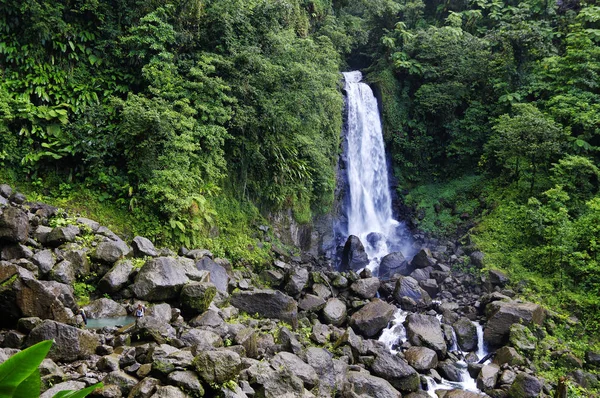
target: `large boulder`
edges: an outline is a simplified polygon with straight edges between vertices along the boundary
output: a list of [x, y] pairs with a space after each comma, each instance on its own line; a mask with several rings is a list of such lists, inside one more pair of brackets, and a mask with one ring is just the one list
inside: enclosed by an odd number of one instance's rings
[[267, 363], [258, 362], [250, 366], [246, 371], [250, 383], [255, 390], [255, 396], [268, 398], [289, 397], [304, 397], [304, 384], [300, 378], [285, 369], [279, 369], [275, 370]]
[[106, 298], [101, 298], [96, 300], [95, 300], [83, 308], [88, 318], [92, 319], [105, 318], [121, 317], [127, 315], [127, 311], [125, 307], [118, 303], [113, 300]]
[[378, 277], [372, 277], [370, 278], [360, 279], [353, 283], [350, 288], [355, 294], [361, 298], [366, 299], [370, 299], [374, 297], [377, 293], [381, 283]]
[[532, 303], [507, 302], [503, 301], [493, 301], [486, 306], [486, 314], [488, 318], [484, 332], [484, 339], [491, 345], [496, 347], [506, 344], [508, 341], [511, 326], [515, 323], [520, 323], [526, 326], [532, 324], [541, 325], [545, 319], [546, 312], [540, 305]]
[[432, 304], [432, 300], [428, 293], [420, 287], [418, 281], [411, 277], [406, 277], [402, 276], [397, 280], [393, 294], [394, 299], [399, 303], [402, 303], [404, 298], [407, 298], [414, 301], [418, 307], [426, 307]]
[[350, 324], [357, 333], [369, 338], [376, 336], [381, 330], [385, 328], [392, 319], [397, 308], [379, 299], [374, 299], [351, 316], [350, 320]]
[[371, 366], [371, 368], [374, 374], [390, 382], [390, 384], [403, 393], [415, 391], [419, 390], [420, 382], [420, 378], [416, 370], [409, 365], [406, 360], [394, 355], [387, 351], [380, 351]]
[[300, 294], [307, 284], [309, 279], [309, 274], [307, 268], [293, 268], [290, 272], [287, 282], [285, 286], [285, 291], [292, 296], [296, 296]]
[[94, 258], [103, 262], [110, 263], [114, 263], [118, 260], [130, 254], [132, 249], [124, 242], [120, 238], [114, 239], [106, 238], [98, 244], [94, 253], [93, 254]]
[[325, 306], [322, 311], [323, 319], [326, 324], [330, 324], [335, 326], [339, 326], [343, 324], [346, 318], [346, 305], [340, 299], [336, 298], [330, 298], [327, 302]]
[[180, 296], [181, 308], [186, 315], [190, 315], [192, 316], [200, 314], [208, 310], [209, 307], [217, 292], [217, 290], [214, 284], [209, 282], [191, 282], [182, 288]]
[[398, 252], [393, 252], [383, 257], [380, 263], [378, 271], [378, 277], [383, 280], [387, 280], [392, 278], [396, 274], [404, 276], [408, 276], [414, 271], [414, 267], [406, 260], [402, 253]]
[[276, 368], [284, 368], [301, 379], [307, 389], [311, 389], [318, 384], [319, 378], [315, 370], [296, 355], [288, 352], [280, 352], [275, 355], [271, 361], [272, 366]]
[[220, 384], [233, 379], [237, 376], [242, 369], [242, 364], [240, 356], [236, 352], [229, 350], [216, 350], [212, 351], [202, 351], [193, 359], [193, 365], [196, 371], [202, 380], [209, 384], [214, 383]]
[[411, 266], [415, 268], [425, 268], [431, 266], [435, 264], [432, 254], [429, 248], [423, 248], [415, 255], [411, 261]]
[[100, 344], [98, 336], [88, 331], [50, 320], [45, 320], [31, 331], [26, 341], [28, 347], [44, 340], [55, 340], [48, 354], [48, 358], [58, 361], [63, 361], [70, 362], [79, 359], [86, 359], [95, 354], [96, 349]]
[[192, 396], [204, 396], [204, 388], [200, 382], [198, 377], [195, 372], [191, 371], [173, 371], [168, 376], [168, 382], [173, 385], [179, 388], [188, 394]]
[[80, 228], [74, 225], [69, 225], [62, 227], [57, 227], [53, 228], [51, 232], [47, 235], [45, 243], [49, 246], [56, 247], [68, 242], [74, 242], [76, 237], [80, 234]]
[[343, 396], [362, 398], [372, 397], [383, 398], [401, 398], [401, 393], [397, 390], [387, 381], [385, 379], [370, 375], [368, 373], [362, 372], [351, 371], [346, 374], [346, 378], [343, 387]]
[[437, 355], [435, 351], [429, 348], [425, 347], [413, 346], [404, 352], [405, 357], [409, 365], [418, 371], [427, 371], [436, 368], [438, 364], [438, 360]]
[[472, 321], [467, 318], [461, 318], [452, 325], [456, 335], [458, 345], [462, 351], [470, 352], [476, 350], [478, 343], [477, 328]]
[[120, 260], [101, 278], [98, 284], [100, 291], [107, 293], [117, 293], [128, 285], [130, 277], [134, 269], [133, 263], [129, 260]]
[[313, 367], [317, 374], [319, 379], [318, 388], [319, 388], [319, 392], [318, 396], [331, 396], [336, 387], [336, 377], [332, 355], [326, 349], [315, 347], [309, 347], [306, 351], [306, 360], [309, 365]]
[[197, 270], [204, 270], [209, 272], [210, 276], [210, 282], [214, 284], [217, 289], [222, 292], [227, 292], [227, 289], [229, 281], [229, 277], [225, 268], [217, 263], [207, 256], [206, 256], [196, 263]]
[[134, 294], [141, 299], [151, 301], [160, 301], [174, 299], [178, 297], [183, 286], [189, 282], [189, 278], [186, 276], [185, 272], [175, 259], [171, 257], [159, 257], [146, 262], [139, 272], [132, 287]]
[[47, 274], [53, 268], [56, 263], [56, 259], [54, 255], [51, 250], [48, 249], [44, 250], [40, 250], [34, 254], [32, 260], [35, 265], [37, 265], [41, 275]]
[[368, 256], [362, 243], [358, 237], [354, 235], [350, 235], [347, 240], [344, 246], [342, 254], [341, 265], [341, 271], [348, 271], [352, 270], [356, 271], [364, 267], [369, 264]]
[[71, 285], [76, 281], [76, 272], [74, 264], [67, 260], [64, 260], [54, 266], [50, 273], [50, 277], [51, 279], [64, 284]]
[[257, 313], [261, 316], [269, 318], [275, 318], [290, 322], [295, 321], [297, 316], [297, 302], [291, 297], [277, 290], [265, 289], [266, 290], [243, 291], [239, 291], [232, 294], [230, 298], [231, 305], [249, 314], [253, 314]]
[[439, 359], [443, 359], [446, 355], [447, 351], [447, 347], [439, 320], [434, 316], [418, 314], [411, 314], [407, 317], [406, 324], [406, 328], [408, 339], [411, 344], [418, 346], [424, 346], [436, 351]]
[[154, 257], [159, 256], [152, 242], [148, 239], [140, 236], [136, 236], [132, 242], [132, 247], [134, 256], [138, 257], [142, 257], [147, 256]]
[[490, 390], [494, 388], [497, 382], [500, 372], [500, 367], [496, 364], [488, 364], [483, 366], [477, 378], [476, 383], [478, 388], [484, 391]]
[[29, 236], [29, 220], [27, 214], [19, 208], [13, 207], [9, 207], [0, 214], [0, 241], [19, 243], [25, 243]]
[[509, 390], [509, 396], [512, 398], [531, 398], [538, 397], [542, 390], [542, 383], [537, 378], [526, 373], [519, 373], [516, 377], [514, 382]]

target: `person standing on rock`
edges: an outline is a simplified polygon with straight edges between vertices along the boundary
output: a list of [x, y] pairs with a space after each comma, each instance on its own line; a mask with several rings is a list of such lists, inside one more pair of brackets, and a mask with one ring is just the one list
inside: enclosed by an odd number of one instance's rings
[[144, 318], [146, 308], [145, 308], [140, 302], [134, 312], [134, 316], [138, 319], [141, 319], [143, 316]]

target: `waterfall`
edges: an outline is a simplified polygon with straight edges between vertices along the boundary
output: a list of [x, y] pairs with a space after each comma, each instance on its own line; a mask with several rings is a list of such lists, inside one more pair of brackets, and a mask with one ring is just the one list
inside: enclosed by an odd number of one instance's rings
[[344, 73], [347, 102], [347, 145], [346, 150], [349, 199], [347, 203], [346, 213], [348, 226], [346, 236], [355, 235], [359, 237], [364, 246], [370, 262], [368, 267], [375, 272], [382, 257], [391, 252], [402, 251], [404, 255], [408, 255], [408, 246], [403, 247], [403, 237], [407, 235], [404, 225], [393, 219], [391, 195], [389, 189], [388, 175], [382, 129], [377, 101], [370, 87], [362, 81], [362, 74], [358, 71]]

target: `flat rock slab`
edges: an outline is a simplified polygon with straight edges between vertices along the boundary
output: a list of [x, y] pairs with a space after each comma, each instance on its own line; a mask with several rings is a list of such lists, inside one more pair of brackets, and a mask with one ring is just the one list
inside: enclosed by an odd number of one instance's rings
[[265, 289], [264, 290], [244, 291], [239, 291], [232, 294], [230, 298], [231, 305], [249, 314], [253, 314], [257, 313], [261, 316], [269, 318], [275, 318], [290, 322], [296, 318], [297, 314], [297, 302], [291, 297], [277, 290]]

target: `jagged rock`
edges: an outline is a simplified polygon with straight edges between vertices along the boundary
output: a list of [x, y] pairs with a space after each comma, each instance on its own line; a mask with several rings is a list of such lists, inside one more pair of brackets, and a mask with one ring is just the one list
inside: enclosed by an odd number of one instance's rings
[[23, 317], [25, 318], [20, 318], [17, 323], [17, 329], [22, 332], [27, 334], [31, 332], [35, 327], [42, 323], [42, 319], [38, 317]]
[[413, 346], [404, 352], [405, 357], [409, 365], [418, 371], [425, 371], [436, 368], [438, 364], [438, 360], [437, 355], [435, 351], [426, 347]]
[[307, 269], [303, 268], [294, 268], [290, 273], [288, 277], [288, 281], [285, 286], [285, 290], [289, 295], [294, 296], [299, 295], [306, 286], [308, 282], [309, 278], [309, 274]]
[[418, 373], [403, 359], [398, 356], [394, 355], [387, 351], [380, 351], [371, 366], [371, 368], [374, 374], [390, 382], [393, 387], [404, 393], [418, 390], [420, 385], [420, 379]]
[[490, 390], [494, 388], [497, 382], [500, 370], [499, 366], [496, 364], [488, 364], [483, 366], [476, 381], [477, 387], [481, 390], [485, 391]]
[[227, 292], [227, 288], [229, 281], [229, 277], [225, 268], [214, 261], [210, 258], [205, 256], [201, 260], [196, 263], [197, 270], [204, 270], [210, 272], [210, 281], [216, 286], [217, 290], [223, 292]]
[[478, 344], [477, 327], [467, 318], [461, 318], [452, 325], [456, 334], [458, 344], [462, 351], [468, 351], [468, 352], [476, 350]]
[[182, 268], [174, 258], [170, 257], [158, 257], [149, 261], [144, 264], [135, 278], [135, 282], [132, 286], [133, 293], [140, 299], [152, 301], [159, 301], [173, 299], [177, 298], [183, 286], [189, 282], [189, 279]]
[[204, 396], [204, 388], [200, 382], [198, 377], [195, 372], [189, 371], [174, 371], [168, 375], [168, 379], [169, 383], [181, 389], [188, 394], [192, 396]]
[[7, 184], [0, 184], [0, 196], [1, 196], [8, 199], [12, 194], [13, 192], [12, 188]]
[[475, 251], [469, 256], [471, 263], [475, 266], [479, 268], [482, 268], [484, 264], [484, 255], [485, 254], [480, 251]]
[[6, 261], [24, 258], [29, 259], [33, 258], [33, 251], [26, 246], [22, 244], [13, 244], [9, 245], [3, 247], [0, 253], [0, 259]]
[[57, 384], [53, 386], [40, 395], [40, 398], [51, 398], [61, 391], [70, 390], [77, 391], [82, 389], [86, 387], [86, 385], [84, 382], [76, 381], [71, 380]]
[[423, 248], [415, 255], [411, 261], [411, 266], [414, 268], [423, 268], [431, 266], [435, 263], [431, 252], [429, 248]]
[[463, 390], [455, 389], [453, 390], [438, 390], [439, 392], [435, 391], [439, 398], [489, 398], [489, 396], [485, 394], [481, 394], [469, 391]]
[[290, 397], [302, 397], [304, 392], [303, 382], [300, 378], [284, 370], [273, 370], [268, 364], [258, 363], [251, 366], [247, 369], [248, 379], [250, 383], [256, 390], [256, 395], [267, 398]]
[[319, 381], [318, 386], [319, 392], [318, 396], [331, 396], [333, 391], [335, 390], [336, 382], [336, 377], [331, 353], [322, 348], [314, 347], [309, 347], [306, 351], [306, 358], [307, 362], [317, 373]]
[[54, 280], [61, 283], [68, 285], [72, 285], [76, 280], [76, 274], [74, 265], [70, 261], [64, 260], [54, 266], [50, 273], [50, 277]]
[[369, 299], [375, 297], [380, 286], [380, 282], [379, 278], [375, 277], [360, 279], [353, 283], [350, 288], [356, 295], [364, 299]]
[[85, 330], [79, 329], [74, 327], [50, 320], [46, 320], [32, 330], [27, 339], [26, 344], [30, 346], [44, 340], [54, 339], [54, 343], [48, 355], [50, 359], [69, 362], [75, 360], [88, 358], [94, 354], [99, 344], [98, 336]]
[[38, 225], [33, 235], [37, 241], [43, 244], [45, 244], [47, 236], [52, 230], [52, 228], [42, 225]]
[[111, 355], [106, 355], [102, 357], [96, 362], [96, 366], [100, 371], [108, 373], [119, 369], [119, 354], [109, 354]]
[[429, 279], [430, 279], [432, 270], [434, 269], [430, 266], [427, 266], [429, 267], [415, 269], [410, 275], [410, 277], [411, 277], [419, 282], [425, 281]]
[[322, 312], [323, 316], [323, 319], [326, 324], [330, 324], [336, 326], [340, 326], [345, 321], [346, 317], [346, 306], [340, 299], [336, 298], [330, 298], [327, 302]]
[[95, 300], [83, 308], [86, 313], [87, 317], [91, 319], [106, 318], [111, 318], [125, 316], [127, 315], [127, 311], [124, 306], [110, 299], [106, 298], [102, 298]]
[[151, 397], [154, 392], [155, 392], [157, 387], [161, 385], [160, 380], [150, 377], [146, 377], [131, 389], [128, 398], [147, 398]]
[[512, 345], [519, 350], [525, 352], [529, 351], [533, 351], [536, 349], [536, 345], [537, 339], [533, 334], [530, 329], [523, 325], [519, 324], [513, 324], [510, 328], [509, 340]]
[[379, 299], [374, 299], [351, 316], [349, 324], [356, 330], [356, 332], [366, 337], [373, 337], [378, 334], [381, 330], [385, 328], [392, 319], [397, 308]]
[[531, 398], [538, 397], [541, 392], [542, 388], [542, 384], [537, 378], [526, 373], [519, 373], [516, 377], [514, 381], [509, 390], [509, 396], [512, 398]]
[[412, 345], [423, 346], [433, 349], [438, 354], [438, 358], [443, 358], [446, 356], [447, 348], [439, 320], [436, 317], [432, 316], [417, 314], [410, 314], [407, 318], [406, 328], [408, 339]]
[[596, 352], [588, 351], [585, 357], [587, 365], [590, 366], [600, 367], [600, 353]]
[[81, 224], [86, 227], [92, 232], [97, 232], [100, 226], [101, 225], [97, 222], [84, 217], [80, 217], [76, 219], [77, 223]]
[[498, 380], [498, 384], [503, 385], [511, 385], [514, 381], [516, 377], [516, 373], [513, 371], [509, 369], [502, 371]]
[[213, 351], [204, 351], [199, 353], [193, 360], [193, 365], [200, 378], [207, 383], [223, 383], [236, 377], [242, 368], [242, 363], [239, 355], [233, 351], [227, 350], [217, 350]]
[[9, 199], [12, 202], [16, 204], [24, 204], [27, 200], [26, 196], [23, 194], [19, 192], [13, 192]]
[[297, 304], [295, 300], [281, 292], [276, 290], [264, 289], [266, 290], [243, 291], [239, 291], [232, 294], [230, 298], [231, 305], [249, 314], [258, 314], [264, 317], [275, 318], [290, 322], [295, 321], [297, 314]]
[[369, 264], [369, 260], [366, 252], [364, 247], [362, 243], [358, 237], [354, 235], [350, 235], [347, 240], [345, 244], [343, 249], [341, 263], [340, 267], [342, 271], [350, 271], [352, 270], [356, 271], [364, 267]]
[[451, 360], [447, 359], [439, 362], [436, 369], [441, 376], [449, 381], [460, 382], [462, 381], [461, 371], [457, 364]]
[[398, 252], [393, 252], [383, 257], [380, 264], [378, 271], [378, 275], [380, 279], [385, 280], [391, 279], [396, 273], [403, 276], [408, 276], [414, 271], [414, 267], [405, 259], [402, 253]]
[[120, 291], [128, 284], [130, 276], [134, 269], [133, 264], [130, 260], [120, 260], [101, 278], [98, 284], [100, 291], [107, 293], [115, 293]]
[[430, 297], [434, 298], [435, 297], [439, 294], [440, 290], [440, 289], [436, 280], [432, 278], [427, 279], [419, 281], [419, 286], [428, 293]]
[[183, 312], [189, 315], [196, 315], [207, 311], [217, 292], [215, 285], [209, 282], [191, 282], [183, 287], [181, 291], [180, 300]]
[[495, 356], [493, 360], [494, 363], [499, 365], [506, 364], [513, 366], [524, 365], [526, 360], [512, 347], [504, 346], [497, 350]]
[[0, 242], [5, 241], [3, 242], [25, 243], [29, 236], [29, 222], [27, 214], [19, 208], [13, 207], [9, 207], [0, 213]]
[[484, 333], [484, 338], [491, 346], [500, 346], [504, 344], [508, 341], [510, 328], [513, 323], [520, 323], [526, 326], [532, 323], [541, 325], [545, 318], [545, 310], [539, 305], [532, 303], [524, 303], [495, 301], [490, 303], [486, 307], [486, 312], [488, 319]]
[[361, 372], [349, 371], [346, 376], [346, 379], [343, 386], [343, 392], [344, 396], [370, 397], [385, 398], [400, 398], [401, 394], [387, 381], [381, 378], [369, 375], [369, 374]]
[[191, 329], [181, 334], [180, 340], [187, 346], [199, 346], [203, 349], [212, 349], [220, 347], [224, 345], [223, 341], [220, 336], [212, 331], [208, 330], [198, 329]]
[[326, 303], [324, 299], [320, 297], [311, 294], [307, 294], [299, 301], [298, 305], [301, 310], [307, 311], [318, 312], [324, 307]]
[[70, 242], [74, 242], [76, 237], [80, 234], [80, 230], [77, 226], [73, 225], [69, 225], [64, 227], [57, 227], [53, 228], [51, 232], [47, 235], [46, 240], [46, 244], [53, 247], [57, 247], [65, 243]]
[[119, 387], [123, 396], [127, 396], [134, 387], [138, 384], [138, 380], [134, 377], [129, 375], [122, 371], [113, 371], [108, 374], [102, 381], [106, 385], [115, 385]]
[[131, 248], [124, 242], [121, 239], [117, 238], [117, 240], [109, 239], [105, 238], [105, 240], [99, 243], [93, 255], [94, 259], [108, 263], [114, 263], [123, 257], [125, 257], [131, 252]]
[[32, 258], [33, 262], [37, 265], [41, 274], [46, 274], [53, 268], [56, 263], [56, 259], [51, 250], [47, 249], [45, 250], [41, 250], [34, 254]]
[[246, 352], [246, 356], [250, 358], [258, 358], [257, 337], [257, 332], [252, 328], [243, 328], [236, 333], [234, 340], [236, 344], [240, 345], [244, 348]]
[[414, 300], [417, 306], [422, 307], [426, 307], [431, 305], [431, 299], [428, 293], [420, 287], [418, 281], [411, 277], [402, 277], [397, 280], [393, 294], [394, 299], [398, 302], [401, 303], [403, 298], [408, 298]]
[[503, 287], [509, 282], [509, 278], [502, 272], [498, 270], [488, 270], [488, 275], [490, 283], [494, 286], [498, 286]]
[[276, 368], [284, 368], [301, 379], [307, 389], [311, 389], [316, 385], [319, 379], [315, 370], [296, 355], [286, 352], [280, 352], [275, 355], [271, 361], [271, 364]]
[[154, 257], [159, 256], [152, 242], [148, 239], [140, 236], [136, 236], [132, 241], [132, 245], [133, 253], [135, 257], [142, 257], [147, 256]]
[[261, 279], [268, 283], [270, 285], [268, 286], [273, 286], [275, 287], [280, 286], [284, 279], [284, 275], [282, 272], [275, 270], [263, 270], [260, 274]]

